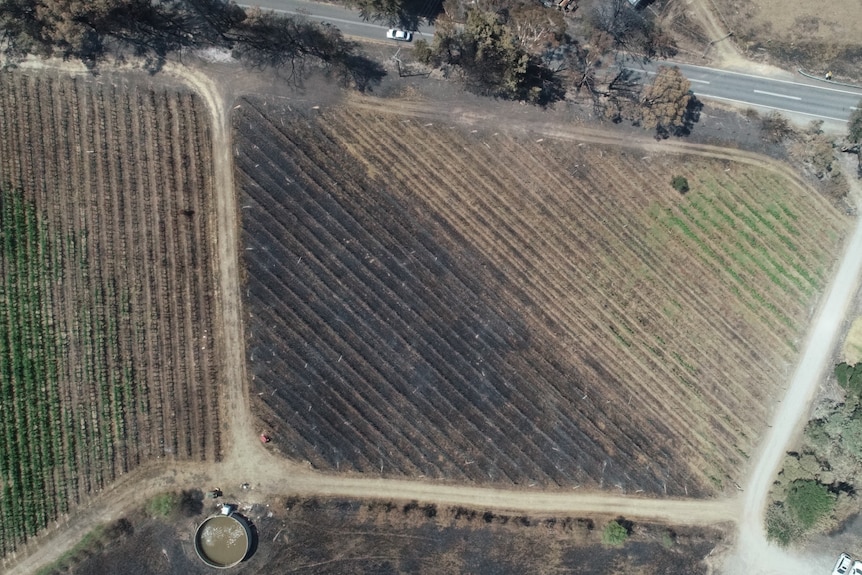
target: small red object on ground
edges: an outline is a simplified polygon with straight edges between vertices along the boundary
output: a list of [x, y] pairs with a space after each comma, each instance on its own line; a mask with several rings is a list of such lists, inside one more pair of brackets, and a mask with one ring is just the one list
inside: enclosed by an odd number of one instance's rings
[[264, 443], [269, 443], [271, 440], [269, 436], [265, 434], [261, 434], [260, 437], [261, 442]]

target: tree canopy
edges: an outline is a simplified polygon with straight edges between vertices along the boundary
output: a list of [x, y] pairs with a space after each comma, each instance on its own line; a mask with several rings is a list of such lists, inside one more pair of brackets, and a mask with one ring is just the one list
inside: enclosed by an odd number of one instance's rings
[[660, 66], [653, 83], [645, 88], [641, 99], [642, 107], [642, 121], [644, 126], [648, 128], [655, 128], [659, 134], [675, 133], [686, 124], [689, 108], [693, 97], [690, 90], [690, 83], [677, 67]]
[[427, 50], [423, 44], [418, 44], [419, 52], [429, 63], [454, 66], [462, 72], [468, 89], [480, 94], [544, 104], [561, 98], [564, 92], [559, 78], [536, 56], [529, 53], [507, 24], [505, 15], [473, 8], [468, 10], [466, 23], [462, 28], [450, 23], [439, 24], [432, 46]]

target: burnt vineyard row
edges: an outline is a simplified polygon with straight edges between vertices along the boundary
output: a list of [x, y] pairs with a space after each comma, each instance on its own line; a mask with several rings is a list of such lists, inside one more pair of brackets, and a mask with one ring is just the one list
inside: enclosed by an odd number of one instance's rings
[[[654, 442], [670, 448], [689, 468], [681, 478], [684, 495], [698, 482], [712, 489], [730, 489], [761, 430], [776, 389], [796, 354], [796, 342], [804, 328], [813, 298], [829, 271], [829, 261], [846, 221], [824, 199], [793, 186], [773, 171], [703, 158], [643, 154], [640, 150], [548, 141], [518, 141], [501, 134], [462, 134], [449, 126], [371, 112], [343, 110], [325, 115], [326, 131], [350, 143], [351, 152], [372, 168], [385, 166], [387, 178], [407, 204], [420, 203], [443, 218], [526, 294], [523, 317], [534, 318], [530, 337], [564, 353], [582, 376], [584, 399], [600, 405], [615, 425], [641, 428]], [[671, 173], [686, 175], [696, 188], [683, 197], [670, 186]], [[650, 467], [656, 463], [648, 449], [638, 453], [619, 453], [632, 465]], [[638, 483], [618, 482], [617, 488], [638, 491]]]
[[[572, 157], [558, 158], [544, 146], [520, 144], [505, 136], [471, 142], [451, 128], [368, 113], [337, 112], [311, 120], [244, 100], [235, 121], [248, 281], [250, 364], [267, 423], [277, 429], [286, 453], [325, 468], [485, 481], [567, 485], [588, 483], [656, 493], [697, 495], [728, 487], [762, 428], [768, 405], [792, 357], [812, 299], [829, 270], [823, 265], [842, 229], [840, 218], [825, 202], [804, 196], [776, 175], [754, 169], [728, 170], [721, 163], [689, 159], [683, 167], [573, 146]], [[672, 169], [682, 171], [703, 190], [683, 200], [666, 184]]]
[[[261, 398], [284, 421], [279, 432], [289, 453], [321, 467], [482, 481], [569, 484], [604, 475], [608, 481], [635, 481], [655, 491], [662, 487], [657, 477], [617, 462], [611, 451], [635, 453], [647, 448], [648, 436], [633, 427], [626, 435], [601, 433], [603, 412], [578, 408], [582, 385], [576, 372], [550, 349], [536, 347], [523, 318], [502, 304], [503, 287], [480, 253], [460, 249], [451, 232], [422, 214], [421, 207], [403, 205], [363, 174], [363, 169], [315, 127], [295, 118], [283, 129], [270, 122], [247, 102], [239, 119], [239, 167], [244, 207], [250, 306], [253, 316], [249, 359]], [[654, 453], [664, 469], [673, 468], [669, 452]]]
[[[6, 344], [0, 352], [13, 368], [4, 374], [3, 422], [5, 438], [0, 507], [0, 551], [8, 553], [60, 514], [150, 458], [215, 459], [219, 457], [217, 366], [212, 347], [213, 316], [211, 144], [207, 117], [200, 100], [188, 92], [142, 88], [89, 81], [5, 74], [0, 84], [0, 180], [8, 196], [32, 206], [39, 238], [3, 226], [4, 236], [14, 236], [22, 258], [40, 262], [38, 269], [3, 259]], [[27, 384], [28, 372], [22, 353], [41, 366], [45, 381], [33, 387]], [[41, 299], [28, 307], [8, 298], [26, 285]]]

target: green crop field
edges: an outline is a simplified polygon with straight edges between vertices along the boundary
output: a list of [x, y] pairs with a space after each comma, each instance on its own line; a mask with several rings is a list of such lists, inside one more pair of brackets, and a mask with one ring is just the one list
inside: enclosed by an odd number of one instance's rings
[[0, 419], [0, 555], [9, 553], [61, 515], [106, 488], [115, 479], [154, 458], [217, 459], [220, 454], [214, 349], [213, 276], [210, 258], [211, 194], [209, 128], [199, 100], [189, 92], [126, 85], [122, 88], [81, 79], [59, 79], [9, 72], [0, 78]]

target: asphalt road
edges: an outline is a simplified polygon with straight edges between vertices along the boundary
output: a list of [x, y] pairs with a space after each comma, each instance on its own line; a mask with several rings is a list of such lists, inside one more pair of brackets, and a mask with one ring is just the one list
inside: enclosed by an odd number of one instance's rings
[[[850, 114], [862, 99], [862, 89], [850, 88], [809, 79], [797, 74], [793, 80], [776, 79], [698, 66], [668, 62], [679, 67], [690, 81], [694, 92], [700, 99], [710, 99], [767, 110], [777, 110], [803, 122], [807, 120], [821, 120], [833, 126], [846, 124]], [[340, 6], [300, 0], [256, 0], [255, 5], [284, 13], [303, 16], [335, 25], [346, 35], [364, 39], [391, 43], [395, 46], [404, 44], [384, 38], [387, 26], [363, 21], [357, 12]], [[415, 38], [431, 39], [435, 29], [431, 26], [423, 26], [415, 32]], [[655, 62], [645, 67], [631, 67], [646, 76], [653, 74], [660, 62]]]
[[[303, 0], [256, 0], [252, 2], [237, 2], [242, 7], [257, 6], [275, 11], [293, 15], [305, 16], [310, 19], [332, 24], [341, 30], [345, 35], [368, 40], [374, 40], [391, 43], [395, 45], [404, 45], [404, 43], [386, 39], [386, 32], [389, 26], [363, 21], [357, 11], [348, 9], [338, 5], [314, 2]], [[414, 31], [414, 39], [424, 38], [430, 41], [434, 33], [434, 28], [430, 26], [420, 26], [419, 30]]]
[[[694, 92], [700, 99], [711, 99], [766, 110], [776, 110], [792, 116], [801, 121], [810, 120], [822, 120], [833, 125], [846, 123], [850, 114], [862, 99], [862, 89], [851, 88], [810, 79], [800, 75], [795, 80], [780, 80], [736, 72], [669, 62], [678, 66], [690, 81]], [[391, 43], [395, 46], [404, 44], [386, 39], [386, 26], [368, 22], [363, 22], [356, 11], [331, 4], [324, 4], [302, 0], [255, 0], [259, 6], [284, 13], [299, 15], [335, 25], [346, 35], [364, 39]], [[434, 34], [434, 26], [422, 26], [415, 34], [416, 38], [431, 38]], [[658, 63], [654, 63], [639, 71], [647, 76], [654, 73]]]
[[[743, 106], [749, 106], [780, 111], [815, 120], [819, 119], [828, 122], [847, 122], [849, 116], [862, 99], [862, 90], [810, 79], [800, 75], [797, 79], [789, 80], [768, 78], [743, 73], [678, 63], [666, 62], [677, 66], [690, 81], [693, 92], [701, 99], [713, 99]], [[648, 64], [644, 69], [645, 75], [651, 75], [661, 62]]]

